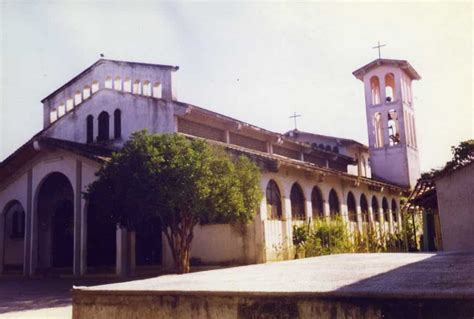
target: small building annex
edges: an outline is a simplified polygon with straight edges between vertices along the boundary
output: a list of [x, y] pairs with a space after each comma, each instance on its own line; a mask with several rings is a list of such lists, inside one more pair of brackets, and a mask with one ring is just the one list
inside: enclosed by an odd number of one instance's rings
[[[314, 218], [342, 216], [352, 231], [361, 230], [370, 223], [380, 232], [395, 232], [400, 226], [400, 197], [408, 192], [420, 176], [411, 83], [421, 78], [406, 60], [377, 59], [352, 73], [364, 84], [369, 146], [355, 141], [294, 130], [280, 134], [178, 100], [172, 78], [179, 67], [173, 66], [101, 59], [43, 99], [43, 129], [0, 164], [0, 273], [20, 271], [26, 276], [58, 269], [78, 275], [118, 267], [118, 256], [125, 250], [120, 245], [120, 230], [113, 225], [104, 225], [96, 216], [93, 203], [87, 203], [81, 194], [95, 178], [95, 172], [135, 131], [146, 129], [152, 133], [177, 133], [199, 138], [221, 145], [229, 151], [248, 155], [262, 170], [261, 189], [264, 194], [259, 212], [244, 232], [229, 225], [214, 225], [198, 226], [191, 250], [193, 260], [203, 264], [237, 263], [245, 264], [292, 258], [292, 226]], [[137, 267], [151, 265], [170, 266], [171, 262], [159, 223], [152, 220], [137, 229], [135, 247]]]
[[423, 221], [423, 235], [422, 246], [424, 251], [474, 251], [474, 233], [471, 231], [474, 224], [474, 208], [472, 197], [474, 193], [474, 144], [471, 140], [472, 144], [469, 157], [463, 164], [457, 165], [448, 165], [444, 168], [431, 174], [427, 174], [418, 180], [418, 182], [410, 196], [408, 204], [416, 212], [417, 207], [422, 211]]

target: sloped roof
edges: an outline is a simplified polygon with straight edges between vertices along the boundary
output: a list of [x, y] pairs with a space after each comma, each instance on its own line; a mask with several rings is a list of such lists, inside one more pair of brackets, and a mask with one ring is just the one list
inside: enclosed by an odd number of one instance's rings
[[13, 153], [0, 163], [0, 181], [12, 174], [26, 162], [34, 157], [43, 148], [56, 148], [65, 150], [92, 160], [94, 161], [101, 162], [107, 161], [111, 156], [114, 150], [102, 146], [85, 144], [68, 141], [49, 137], [35, 136], [19, 148]]
[[[326, 175], [338, 176], [346, 180], [349, 180], [355, 183], [359, 182], [378, 187], [384, 187], [405, 193], [408, 188], [401, 186], [392, 183], [365, 177], [358, 176], [330, 168], [320, 166], [316, 164], [304, 161], [289, 158], [278, 155], [268, 153], [254, 150], [239, 146], [211, 140], [205, 140], [211, 144], [220, 146], [229, 151], [239, 154], [243, 154], [257, 161], [262, 161], [266, 164], [266, 168], [276, 172], [279, 166], [283, 164], [294, 168], [307, 170], [315, 172], [319, 172]], [[181, 133], [179, 133], [190, 138], [199, 139], [198, 137]]]
[[308, 143], [300, 141], [289, 137], [284, 134], [276, 133], [248, 123], [244, 122], [222, 114], [203, 108], [183, 102], [172, 101], [177, 105], [187, 108], [187, 109], [184, 115], [177, 114], [179, 117], [183, 117], [192, 112], [200, 112], [214, 118], [232, 122], [238, 125], [263, 134], [274, 137], [276, 139], [280, 139], [288, 143], [299, 146], [312, 151], [321, 155], [325, 157], [332, 156], [332, 157], [336, 156], [338, 160], [343, 162], [347, 164], [353, 164], [356, 162], [352, 157], [330, 151], [323, 150], [318, 148], [314, 148]]
[[407, 60], [384, 59], [377, 59], [373, 61], [356, 70], [352, 73], [356, 78], [362, 81], [364, 74], [368, 73], [372, 69], [379, 66], [385, 65], [398, 67], [402, 69], [409, 75], [411, 79], [416, 80], [420, 80], [421, 76], [417, 72], [410, 64]]

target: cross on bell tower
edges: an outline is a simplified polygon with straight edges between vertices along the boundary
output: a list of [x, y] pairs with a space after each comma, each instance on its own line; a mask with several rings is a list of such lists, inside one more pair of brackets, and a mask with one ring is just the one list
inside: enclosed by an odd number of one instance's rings
[[378, 41], [378, 45], [374, 47], [371, 48], [374, 49], [378, 49], [378, 56], [380, 60], [381, 58], [381, 50], [380, 50], [381, 48], [386, 46], [386, 44], [382, 44], [381, 46], [380, 41]]
[[414, 68], [406, 60], [380, 59], [380, 48], [384, 46], [379, 43], [376, 47], [379, 51], [379, 58], [353, 72], [353, 75], [364, 83], [370, 159], [372, 176], [405, 187], [414, 187], [420, 175], [420, 169], [416, 135], [414, 110], [411, 86], [412, 81], [422, 79]]

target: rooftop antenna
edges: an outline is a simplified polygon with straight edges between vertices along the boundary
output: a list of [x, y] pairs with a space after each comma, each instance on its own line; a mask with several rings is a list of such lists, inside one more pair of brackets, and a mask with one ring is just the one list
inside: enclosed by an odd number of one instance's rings
[[381, 52], [380, 48], [383, 47], [387, 46], [385, 45], [387, 44], [382, 44], [381, 46], [380, 41], [378, 41], [378, 45], [374, 47], [371, 48], [374, 49], [378, 49], [378, 56], [380, 60], [381, 58]]
[[288, 118], [293, 118], [294, 120], [294, 126], [295, 126], [294, 130], [297, 130], [297, 118], [302, 116], [300, 115], [295, 112], [294, 113], [294, 114]]

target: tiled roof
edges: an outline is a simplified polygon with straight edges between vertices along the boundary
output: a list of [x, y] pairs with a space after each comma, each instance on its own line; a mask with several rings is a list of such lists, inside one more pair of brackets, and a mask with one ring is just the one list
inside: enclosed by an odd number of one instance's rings
[[420, 80], [421, 76], [417, 72], [410, 64], [407, 60], [384, 59], [377, 59], [369, 63], [358, 69], [352, 73], [357, 79], [362, 80], [364, 74], [369, 72], [373, 68], [382, 65], [396, 66], [402, 69], [409, 75], [411, 79]]
[[[265, 162], [267, 170], [276, 172], [280, 165], [286, 165], [301, 169], [310, 170], [314, 172], [318, 171], [324, 175], [329, 175], [343, 177], [341, 178], [355, 182], [359, 182], [378, 187], [385, 187], [393, 189], [400, 192], [406, 192], [407, 188], [390, 183], [369, 178], [354, 175], [337, 170], [321, 166], [308, 162], [293, 159], [273, 154], [266, 153], [242, 147], [217, 141], [207, 140], [210, 144], [212, 144], [220, 146], [232, 152], [249, 156], [251, 159]], [[191, 138], [197, 138], [197, 137], [180, 133]]]
[[44, 148], [56, 148], [65, 150], [98, 162], [103, 162], [108, 160], [111, 156], [114, 150], [100, 146], [79, 143], [47, 137], [35, 136], [24, 144], [8, 157], [4, 161], [0, 162], [0, 181], [12, 174], [26, 162], [30, 160]]

